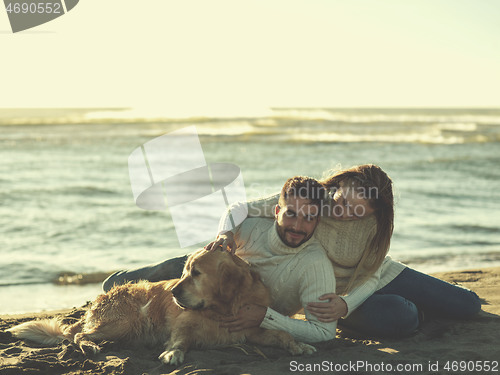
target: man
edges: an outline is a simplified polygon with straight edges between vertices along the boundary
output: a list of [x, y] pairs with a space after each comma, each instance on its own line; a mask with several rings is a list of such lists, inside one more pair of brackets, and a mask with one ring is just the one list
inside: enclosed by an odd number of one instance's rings
[[[275, 208], [275, 220], [263, 218], [247, 218], [235, 229], [234, 240], [236, 247], [236, 254], [247, 261], [260, 274], [264, 284], [270, 288], [273, 301], [271, 308], [255, 305], [248, 305], [242, 308], [237, 316], [228, 318], [223, 326], [235, 331], [256, 326], [268, 329], [280, 329], [288, 332], [298, 340], [308, 342], [318, 342], [335, 338], [336, 322], [322, 323], [305, 308], [309, 302], [319, 302], [319, 297], [335, 288], [335, 279], [331, 263], [319, 243], [311, 238], [318, 223], [325, 193], [324, 189], [318, 181], [304, 177], [295, 177], [288, 180], [282, 188], [278, 205]], [[210, 249], [233, 241], [233, 233], [229, 231], [218, 236], [217, 241], [206, 247]], [[289, 318], [289, 316], [299, 312], [303, 307], [307, 321]]]
[[[334, 339], [337, 322], [321, 322], [306, 309], [309, 302], [319, 302], [319, 297], [335, 289], [335, 279], [332, 266], [325, 252], [320, 245], [312, 236], [320, 219], [320, 213], [325, 195], [325, 190], [319, 182], [311, 178], [303, 177], [294, 177], [286, 181], [282, 189], [278, 205], [275, 208], [275, 219], [263, 218], [247, 218], [234, 229], [234, 234], [230, 231], [220, 234], [217, 240], [206, 247], [210, 250], [234, 239], [236, 246], [236, 254], [247, 261], [260, 275], [265, 285], [270, 289], [273, 302], [271, 307], [252, 305], [244, 306], [237, 316], [229, 318], [221, 324], [233, 331], [256, 326], [287, 331], [297, 340], [311, 343]], [[132, 271], [121, 271], [112, 275], [105, 281], [103, 286], [106, 291], [116, 284], [142, 279], [153, 281], [180, 277], [186, 257], [181, 257], [158, 264]], [[288, 317], [298, 312], [304, 307], [306, 320], [293, 319]]]

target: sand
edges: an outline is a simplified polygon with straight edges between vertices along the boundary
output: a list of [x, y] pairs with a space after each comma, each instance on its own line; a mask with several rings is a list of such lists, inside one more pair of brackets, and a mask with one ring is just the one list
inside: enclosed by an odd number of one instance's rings
[[222, 375], [245, 374], [263, 375], [292, 373], [300, 374], [500, 374], [500, 267], [487, 269], [440, 273], [434, 275], [450, 282], [455, 282], [473, 290], [483, 299], [482, 313], [470, 321], [458, 321], [439, 319], [427, 321], [416, 334], [408, 338], [396, 340], [392, 339], [360, 338], [339, 330], [336, 340], [315, 345], [319, 352], [309, 356], [292, 357], [280, 349], [247, 345], [202, 351], [194, 349], [187, 354], [185, 363], [178, 367], [163, 365], [156, 359], [162, 349], [127, 348], [115, 343], [104, 343], [102, 352], [95, 357], [87, 358], [67, 342], [51, 347], [44, 347], [15, 339], [4, 330], [26, 320], [50, 316], [60, 316], [69, 322], [77, 319], [83, 314], [84, 308], [49, 313], [0, 316], [0, 374], [115, 374], [148, 375], [167, 374], [177, 375], [212, 374]]

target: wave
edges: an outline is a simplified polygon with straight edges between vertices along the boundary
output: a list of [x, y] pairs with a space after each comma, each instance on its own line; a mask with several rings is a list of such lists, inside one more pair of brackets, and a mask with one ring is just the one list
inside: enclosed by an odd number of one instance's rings
[[451, 228], [457, 230], [464, 232], [478, 233], [489, 234], [493, 234], [500, 233], [500, 228], [498, 227], [490, 227], [478, 225], [452, 225]]
[[90, 196], [96, 196], [103, 195], [105, 196], [110, 195], [116, 195], [118, 191], [95, 186], [70, 186], [64, 188], [56, 189], [52, 190], [52, 193], [57, 194], [67, 195]]
[[237, 112], [231, 111], [212, 113], [184, 113], [166, 112], [160, 109], [145, 110], [130, 108], [95, 109], [91, 108], [63, 109], [38, 109], [29, 108], [25, 109], [0, 109], [0, 125], [28, 125], [61, 124], [124, 123], [176, 122], [183, 121], [198, 121], [218, 119], [225, 121], [239, 119], [270, 119], [281, 120], [285, 119], [302, 120], [315, 120], [345, 123], [452, 123], [500, 125], [500, 108], [473, 108], [469, 109], [457, 108], [453, 109], [429, 108], [370, 108], [264, 108], [248, 110]]
[[[23, 188], [19, 188], [15, 189], [16, 196], [21, 197], [21, 196], [26, 197], [32, 199], [33, 196], [39, 196], [42, 194], [49, 194], [55, 196], [90, 196], [94, 197], [105, 196], [115, 196], [120, 194], [116, 190], [108, 189], [102, 187], [92, 186], [82, 186], [50, 187], [45, 187], [36, 185], [32, 185], [29, 187]], [[8, 191], [7, 193], [12, 193], [13, 192]]]
[[[9, 109], [0, 109], [0, 126], [13, 125], [50, 125], [73, 124], [81, 124], [92, 123], [88, 118], [88, 114], [100, 111], [103, 109], [83, 108], [29, 108]], [[110, 109], [118, 114], [122, 111], [126, 111], [126, 108], [122, 109]]]
[[[50, 284], [59, 285], [84, 285], [98, 283], [102, 283], [112, 272], [82, 272], [64, 271], [56, 273], [50, 272], [41, 268], [29, 267], [23, 267], [17, 263], [16, 267], [20, 273], [26, 273], [26, 277], [9, 280], [0, 280], [0, 287], [26, 285]], [[31, 277], [27, 277], [28, 273]]]
[[31, 108], [23, 109], [0, 109], [0, 126], [13, 125], [46, 125], [95, 124], [166, 123], [201, 122], [216, 119], [222, 121], [252, 118], [265, 118], [272, 115], [272, 110], [256, 110], [237, 113], [233, 113], [229, 112], [225, 113], [218, 112], [208, 113], [180, 113], [173, 112], [167, 113], [163, 110], [155, 109], [148, 110], [128, 108], [96, 109], [89, 108], [71, 109], [35, 109]]
[[371, 142], [378, 143], [412, 143], [435, 144], [454, 144], [477, 143], [500, 142], [500, 126], [485, 125], [464, 122], [454, 123], [447, 122], [443, 123], [424, 123], [420, 124], [412, 123], [353, 123], [349, 124], [329, 122], [322, 120], [310, 120], [306, 122], [294, 119], [281, 120], [275, 119], [262, 119], [258, 121], [246, 121], [219, 123], [203, 123], [197, 126], [198, 134], [204, 136], [224, 136], [233, 137], [232, 141], [238, 141], [237, 137], [241, 136], [241, 141], [246, 141], [250, 137], [260, 137], [259, 141], [322, 143], [320, 142], [333, 143]]
[[463, 123], [471, 123], [495, 125], [500, 125], [500, 109], [362, 109], [301, 109], [285, 108], [285, 109], [272, 109], [272, 117], [284, 119], [311, 120], [322, 120], [334, 122], [353, 123]]
[[500, 135], [485, 136], [480, 134], [471, 136], [466, 136], [448, 135], [440, 133], [436, 134], [430, 133], [427, 134], [423, 133], [376, 134], [355, 134], [335, 133], [327, 132], [329, 133], [307, 134], [297, 134], [290, 137], [290, 141], [301, 142], [326, 142], [331, 143], [335, 142], [350, 143], [358, 142], [391, 143], [411, 143], [434, 144], [453, 144], [476, 143], [481, 143], [496, 142], [500, 141]]
[[101, 283], [113, 272], [100, 272], [84, 273], [66, 272], [62, 272], [51, 280], [53, 284], [60, 285], [84, 285], [97, 283]]
[[[19, 112], [13, 112], [7, 115], [0, 109], [0, 125], [44, 125], [53, 124], [110, 125], [106, 128], [88, 128], [89, 132], [74, 133], [81, 137], [102, 136], [103, 132], [112, 137], [116, 131], [120, 131], [120, 136], [151, 136], [189, 125], [195, 125], [200, 136], [209, 137], [229, 137], [235, 141], [246, 141], [253, 137], [257, 141], [267, 140], [279, 142], [346, 142], [453, 144], [500, 142], [500, 109], [375, 109], [273, 109], [266, 113], [254, 113], [246, 117], [200, 117], [172, 118], [160, 113], [140, 112], [128, 109], [118, 109], [106, 111], [82, 110], [27, 112], [26, 116]], [[14, 141], [27, 136], [23, 133], [13, 131], [3, 133], [2, 138]], [[53, 140], [59, 135], [67, 137], [66, 131], [50, 133]], [[130, 124], [129, 127], [114, 128], [114, 126]]]

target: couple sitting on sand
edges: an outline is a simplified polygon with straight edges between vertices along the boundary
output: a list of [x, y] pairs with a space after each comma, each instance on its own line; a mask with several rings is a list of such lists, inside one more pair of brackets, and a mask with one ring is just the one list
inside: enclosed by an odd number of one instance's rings
[[[259, 272], [264, 283], [269, 287], [274, 302], [271, 307], [247, 305], [236, 315], [221, 324], [233, 331], [256, 326], [287, 331], [299, 341], [318, 342], [334, 338], [337, 324], [367, 336], [400, 338], [413, 334], [426, 316], [464, 319], [474, 316], [481, 308], [480, 300], [474, 292], [421, 273], [393, 260], [387, 255], [393, 230], [394, 215], [392, 181], [380, 167], [373, 165], [361, 165], [339, 172], [320, 182], [310, 178], [294, 177], [286, 182], [280, 194], [248, 203], [248, 217], [233, 230], [229, 216], [247, 212], [247, 203], [235, 204], [221, 221], [220, 231], [217, 240], [206, 246], [209, 250], [219, 246], [235, 252]], [[140, 280], [156, 281], [180, 277], [187, 255], [135, 270], [115, 272], [105, 281], [103, 287], [106, 291], [116, 284]], [[303, 308], [306, 321], [289, 318]]]

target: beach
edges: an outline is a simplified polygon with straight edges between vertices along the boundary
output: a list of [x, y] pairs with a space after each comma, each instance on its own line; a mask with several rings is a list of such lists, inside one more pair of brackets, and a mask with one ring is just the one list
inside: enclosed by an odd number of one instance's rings
[[[339, 169], [367, 163], [378, 164], [393, 179], [395, 196], [395, 227], [390, 250], [391, 257], [425, 273], [500, 266], [500, 231], [498, 227], [500, 207], [499, 171], [500, 109], [310, 108], [282, 108], [240, 117], [173, 118], [116, 109], [0, 109], [0, 220], [4, 253], [0, 262], [0, 299], [12, 302], [0, 305], [0, 314], [52, 311], [82, 305], [100, 292], [100, 284], [86, 282], [95, 275], [138, 267], [191, 253], [214, 239], [216, 230], [200, 243], [189, 247], [182, 247], [181, 239], [198, 237], [198, 227], [208, 221], [218, 223], [220, 212], [208, 205], [200, 216], [197, 207], [184, 206], [182, 219], [190, 223], [189, 230], [182, 237], [176, 227], [180, 218], [168, 200], [165, 210], [145, 210], [135, 203], [127, 160], [133, 151], [158, 138], [186, 128], [195, 127], [206, 163], [228, 163], [239, 168], [244, 182], [246, 198], [253, 199], [278, 193], [288, 177], [300, 175], [322, 178]], [[166, 166], [177, 165], [179, 160], [166, 156], [162, 160]], [[74, 278], [72, 284], [67, 275], [82, 275], [82, 279]], [[242, 198], [228, 197], [228, 204]]]
[[[0, 374], [177, 374], [284, 374], [288, 373], [363, 374], [446, 374], [499, 373], [493, 362], [500, 360], [498, 337], [500, 330], [500, 231], [497, 224], [500, 210], [499, 169], [500, 109], [342, 109], [328, 108], [308, 109], [274, 109], [267, 114], [235, 118], [145, 118], [123, 110], [0, 110], [0, 194], [4, 252], [0, 262], [0, 326]], [[101, 292], [101, 280], [113, 271], [139, 267], [192, 252], [212, 240], [216, 233], [204, 242], [183, 248], [174, 221], [176, 212], [170, 207], [162, 211], [139, 208], [134, 199], [128, 162], [131, 153], [151, 141], [187, 127], [195, 127], [206, 163], [231, 163], [242, 172], [247, 200], [277, 193], [287, 178], [296, 175], [324, 178], [336, 170], [358, 164], [373, 163], [384, 169], [393, 180], [395, 195], [395, 226], [390, 252], [391, 257], [419, 271], [436, 275], [474, 290], [483, 300], [483, 311], [472, 321], [429, 320], [415, 335], [403, 340], [357, 337], [353, 333], [339, 330], [337, 340], [316, 345], [318, 352], [310, 356], [291, 357], [279, 349], [246, 345], [228, 348], [189, 352], [183, 365], [178, 368], [162, 365], [157, 358], [162, 348], [129, 348], [106, 342], [100, 355], [87, 359], [68, 342], [47, 348], [13, 339], [5, 329], [24, 321], [52, 315], [72, 323], [83, 314], [85, 305]], [[196, 208], [182, 211], [193, 222], [187, 237], [197, 233], [198, 218], [218, 223], [220, 215], [209, 205], [200, 216]], [[164, 160], [167, 165], [177, 163], [174, 158]]]
[[500, 349], [498, 343], [498, 336], [500, 332], [500, 267], [492, 267], [436, 273], [432, 275], [450, 282], [459, 284], [476, 292], [482, 300], [482, 311], [473, 319], [466, 321], [458, 321], [436, 318], [427, 320], [413, 336], [403, 339], [393, 339], [358, 337], [353, 333], [337, 330], [337, 339], [315, 345], [318, 351], [314, 355], [293, 357], [280, 349], [247, 345], [207, 350], [193, 350], [187, 353], [184, 364], [178, 367], [162, 365], [157, 358], [163, 348], [131, 348], [108, 342], [104, 343], [102, 352], [94, 357], [86, 358], [68, 342], [49, 347], [19, 341], [4, 330], [23, 321], [40, 318], [58, 316], [69, 322], [74, 321], [83, 314], [84, 308], [80, 307], [61, 311], [12, 315], [0, 315], [0, 375], [35, 374], [104, 374], [187, 375], [204, 374], [230, 375], [243, 374], [264, 375], [293, 373], [298, 374], [499, 374]]
[[[258, 1], [254, 2], [214, 1], [46, 1], [4, 0], [6, 14], [0, 22], [0, 38], [3, 51], [0, 116], [0, 375], [45, 374], [49, 375], [118, 374], [130, 375], [411, 374], [500, 374], [500, 22], [500, 1]], [[316, 284], [324, 291], [351, 294], [350, 313], [377, 284], [390, 291], [398, 267], [364, 268], [386, 256], [416, 271], [470, 288], [480, 296], [483, 310], [473, 320], [461, 321], [429, 317], [423, 302], [414, 300], [421, 326], [411, 337], [398, 340], [376, 337], [362, 337], [338, 324], [336, 339], [316, 345], [317, 353], [294, 358], [282, 349], [247, 345], [189, 351], [182, 366], [166, 366], [157, 359], [163, 348], [128, 347], [119, 342], [101, 342], [102, 352], [89, 358], [69, 341], [48, 347], [15, 339], [7, 330], [22, 322], [53, 317], [68, 324], [78, 322], [103, 292], [103, 281], [113, 274], [145, 268], [194, 253], [221, 237], [221, 218], [227, 218], [223, 231], [234, 229], [248, 216], [270, 221], [288, 216], [282, 201], [244, 214], [244, 203], [279, 195], [285, 183], [295, 176], [310, 177], [328, 186], [328, 198], [321, 215], [346, 213], [346, 223], [307, 215], [307, 227], [324, 220], [310, 238], [329, 253], [320, 266], [301, 276], [300, 288], [279, 289], [287, 275], [300, 276], [299, 252], [282, 273], [279, 259], [257, 260], [251, 266], [269, 267], [271, 278], [262, 278], [273, 294], [276, 311], [294, 312], [313, 297]], [[368, 164], [384, 170], [390, 181], [372, 175], [331, 183], [340, 172]], [[393, 314], [367, 309], [375, 322], [396, 320]], [[300, 295], [300, 305], [282, 311], [279, 296], [289, 301]], [[166, 265], [148, 280], [175, 277]], [[386, 332], [384, 323], [371, 323], [367, 332]], [[265, 238], [253, 233], [248, 247], [254, 249]], [[452, 310], [454, 305], [440, 292], [438, 302]], [[149, 297], [139, 311], [152, 311]], [[288, 233], [297, 239], [307, 233], [297, 230]], [[420, 284], [413, 287], [433, 295]], [[416, 316], [398, 313], [397, 319]], [[323, 286], [311, 279], [330, 281]]]

